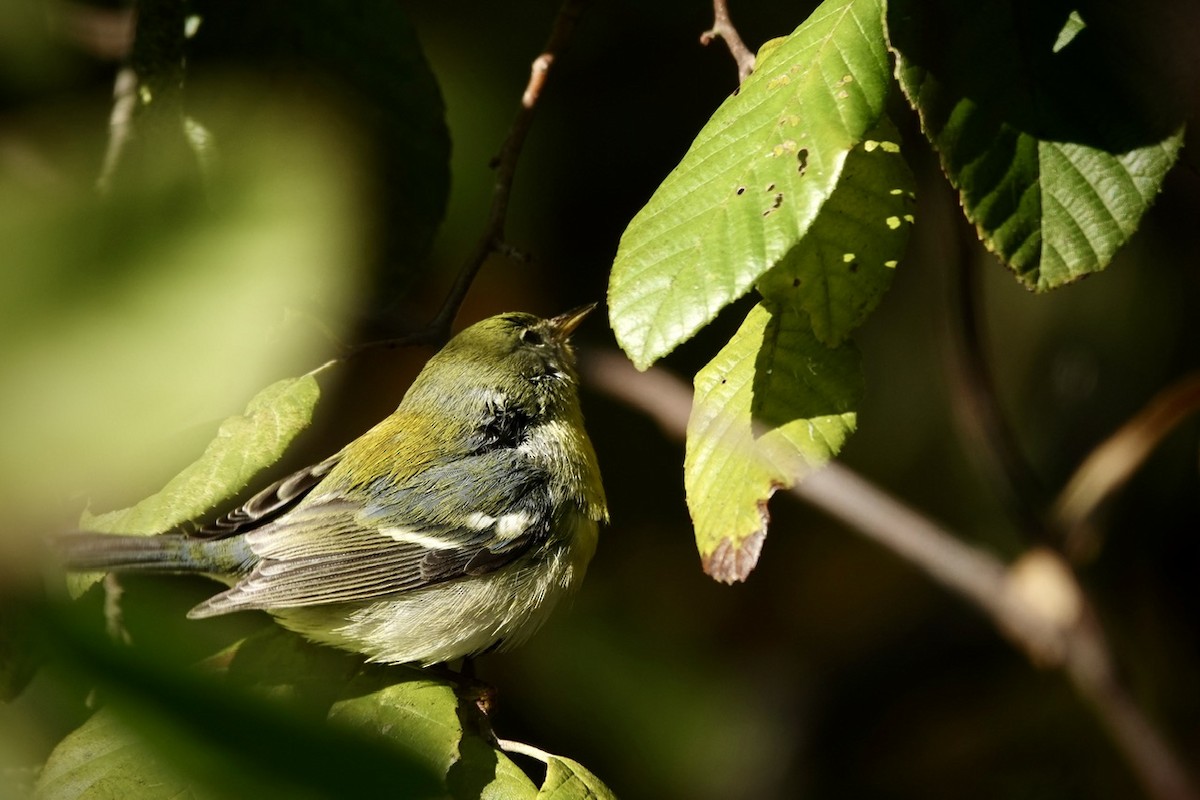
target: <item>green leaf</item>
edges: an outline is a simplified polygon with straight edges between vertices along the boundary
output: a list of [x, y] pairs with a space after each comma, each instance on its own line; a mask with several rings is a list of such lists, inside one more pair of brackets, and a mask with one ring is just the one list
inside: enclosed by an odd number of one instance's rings
[[101, 710], [61, 741], [50, 755], [38, 781], [36, 797], [45, 800], [117, 800], [122, 797], [131, 800], [182, 800], [204, 796], [195, 792], [186, 779], [164, 766], [128, 729], [116, 715], [107, 710]]
[[292, 440], [310, 424], [314, 408], [320, 396], [320, 389], [314, 375], [308, 375], [278, 381], [261, 390], [248, 404], [243, 414], [227, 418], [221, 423], [214, 438], [200, 457], [168, 482], [162, 490], [131, 507], [98, 515], [85, 512], [80, 524], [83, 529], [103, 532], [149, 534], [161, 532], [198, 517], [233, 497], [248, 485], [254, 476], [280, 458]]
[[904, 251], [913, 219], [915, 181], [900, 152], [898, 132], [885, 114], [880, 123], [848, 156], [837, 186], [803, 240], [786, 258], [758, 281], [757, 288], [764, 297], [778, 304], [794, 303], [809, 315], [818, 340], [830, 346], [840, 344], [875, 308], [891, 282], [894, 271]]
[[767, 502], [776, 489], [790, 487], [808, 470], [823, 463], [839, 451], [856, 424], [854, 411], [862, 390], [858, 351], [847, 343], [831, 349], [820, 343], [806, 314], [790, 305], [770, 306], [764, 303], [753, 308], [734, 337], [696, 376], [694, 404], [687, 431], [684, 484], [705, 572], [726, 583], [744, 579], [755, 565], [768, 525]]
[[451, 795], [456, 798], [486, 798], [490, 800], [518, 800], [536, 797], [536, 788], [526, 775], [503, 753], [492, 746], [484, 737], [483, 719], [470, 698], [462, 698], [444, 681], [431, 680], [414, 670], [421, 677], [380, 686], [378, 677], [364, 676], [350, 685], [347, 693], [354, 698], [335, 703], [330, 713], [331, 720], [378, 736], [384, 744], [402, 740], [405, 752], [436, 774], [444, 776]]
[[[320, 396], [320, 390], [314, 375], [281, 380], [263, 389], [251, 400], [243, 414], [225, 419], [203, 454], [173, 478], [159, 491], [131, 507], [98, 515], [85, 511], [79, 523], [82, 530], [127, 534], [152, 534], [162, 532], [200, 516], [234, 497], [262, 470], [272, 465], [281, 457], [292, 440], [310, 424], [313, 410]], [[100, 578], [96, 572], [67, 576], [72, 596], [78, 597]]]
[[616, 800], [615, 794], [609, 789], [591, 772], [574, 760], [552, 755], [548, 760], [546, 778], [537, 794], [538, 800]]
[[614, 264], [609, 289], [610, 319], [620, 345], [638, 367], [643, 369], [690, 337], [798, 245], [837, 184], [846, 157], [881, 116], [889, 79], [880, 0], [826, 0], [792, 35], [761, 52], [754, 74], [713, 114], [684, 157], [624, 232]]
[[887, 19], [890, 44], [897, 56], [897, 77], [912, 106], [918, 110], [924, 132], [938, 152], [944, 171], [958, 190], [965, 213], [986, 246], [1006, 263], [1025, 286], [1039, 291], [1052, 289], [1104, 268], [1136, 230], [1175, 161], [1182, 142], [1182, 125], [1174, 101], [1161, 93], [1166, 82], [1144, 74], [1136, 55], [1107, 47], [1106, 42], [1124, 40], [1063, 3], [937, 0], [899, 0], [889, 4]]

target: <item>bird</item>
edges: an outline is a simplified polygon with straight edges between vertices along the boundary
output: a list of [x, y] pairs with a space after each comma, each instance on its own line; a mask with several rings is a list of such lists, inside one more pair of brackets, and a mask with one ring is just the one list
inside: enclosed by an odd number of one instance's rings
[[525, 313], [501, 313], [463, 329], [426, 363], [392, 414], [329, 458], [279, 480], [215, 522], [193, 531], [137, 536], [78, 531], [59, 537], [55, 544], [61, 564], [69, 571], [200, 573], [222, 581], [229, 587], [196, 606], [186, 615], [194, 620], [250, 609], [267, 611], [283, 626], [315, 642], [362, 654], [371, 662], [431, 666], [519, 644], [541, 627], [559, 601], [577, 590], [597, 547], [599, 526], [610, 518], [595, 451], [584, 427], [571, 335], [594, 307], [595, 303], [546, 319]]

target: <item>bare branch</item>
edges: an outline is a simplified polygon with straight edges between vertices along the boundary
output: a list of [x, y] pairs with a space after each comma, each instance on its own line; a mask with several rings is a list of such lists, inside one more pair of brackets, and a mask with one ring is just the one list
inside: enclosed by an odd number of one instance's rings
[[569, 41], [588, 0], [566, 0], [559, 9], [543, 52], [532, 62], [530, 77], [514, 120], [493, 164], [496, 174], [488, 217], [474, 248], [460, 269], [442, 307], [423, 333], [418, 334], [424, 342], [438, 344], [448, 340], [452, 323], [476, 275], [491, 254], [507, 250], [505, 232], [509, 202], [517, 164], [527, 135], [532, 125], [535, 109], [551, 66]]
[[[947, 588], [978, 606], [1037, 666], [1063, 668], [1080, 694], [1092, 707], [1149, 795], [1160, 800], [1196, 800], [1200, 799], [1170, 747], [1120, 684], [1111, 654], [1091, 605], [1067, 563], [1057, 554], [1046, 548], [1033, 548], [1008, 566], [982, 548], [974, 547], [839, 464], [832, 463], [800, 480], [790, 491], [913, 564]], [[585, 378], [597, 388], [651, 416], [672, 438], [683, 439], [691, 406], [691, 391], [681, 380], [658, 368], [639, 374], [625, 358], [614, 353], [590, 353], [580, 362]]]
[[1053, 519], [1065, 532], [1066, 551], [1074, 558], [1083, 558], [1094, 552], [1097, 546], [1094, 530], [1086, 524], [1100, 504], [1124, 485], [1163, 439], [1183, 421], [1200, 410], [1200, 373], [1192, 373], [1157, 394], [1142, 410], [1091, 452], [1071, 477], [1054, 504]]
[[739, 84], [744, 82], [753, 70], [755, 62], [755, 56], [744, 43], [732, 22], [730, 17], [726, 0], [714, 0], [714, 20], [712, 28], [702, 34], [699, 41], [705, 47], [717, 38], [723, 39], [738, 68]]

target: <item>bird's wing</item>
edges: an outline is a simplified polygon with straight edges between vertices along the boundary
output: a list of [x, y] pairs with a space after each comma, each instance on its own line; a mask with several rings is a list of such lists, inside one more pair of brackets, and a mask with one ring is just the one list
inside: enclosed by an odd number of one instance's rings
[[238, 508], [225, 514], [213, 522], [189, 533], [190, 537], [208, 539], [226, 538], [258, 528], [278, 518], [301, 502], [333, 468], [341, 460], [341, 452], [316, 464], [297, 471], [271, 484]]
[[245, 608], [279, 608], [370, 600], [463, 577], [485, 574], [504, 566], [549, 538], [553, 517], [547, 474], [510, 451], [475, 454], [424, 471], [401, 485], [375, 486], [367, 504], [344, 493], [313, 496], [273, 523], [247, 534], [246, 542], [260, 560], [247, 577], [194, 611], [197, 617]]

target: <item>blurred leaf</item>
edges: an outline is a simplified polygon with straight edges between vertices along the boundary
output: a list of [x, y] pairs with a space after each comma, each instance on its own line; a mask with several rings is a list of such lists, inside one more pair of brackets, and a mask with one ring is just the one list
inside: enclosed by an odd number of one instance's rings
[[[150, 534], [163, 532], [198, 517], [237, 495], [254, 476], [277, 461], [294, 438], [309, 425], [321, 391], [312, 373], [300, 377], [281, 380], [260, 391], [250, 402], [242, 415], [226, 418], [202, 456], [169, 481], [160, 491], [131, 507], [98, 515], [85, 511], [79, 523], [82, 530], [129, 534]], [[98, 573], [68, 575], [72, 596], [76, 597], [100, 579]]]
[[900, 153], [899, 134], [887, 116], [849, 153], [835, 190], [823, 206], [807, 234], [786, 257], [759, 280], [756, 287], [763, 296], [779, 304], [794, 303], [809, 315], [816, 337], [825, 345], [837, 346], [873, 311], [891, 282], [894, 271], [904, 251], [913, 219], [911, 212], [916, 187], [911, 171]]
[[145, 654], [117, 647], [61, 617], [48, 614], [44, 622], [58, 651], [57, 669], [96, 685], [107, 709], [57, 745], [42, 781], [41, 796], [51, 798], [62, 780], [79, 786], [79, 764], [105, 754], [103, 762], [84, 772], [89, 785], [114, 785], [129, 793], [81, 795], [87, 797], [157, 797], [155, 786], [163, 779], [197, 794], [210, 791], [218, 796], [293, 797], [397, 796], [438, 797], [440, 776], [424, 765], [418, 748], [410, 747], [403, 735], [381, 745], [370, 732], [331, 724], [277, 698], [269, 699], [213, 675], [172, 669], [152, 650]]
[[828, 349], [817, 340], [806, 314], [788, 305], [774, 307], [763, 303], [753, 308], [734, 337], [695, 377], [695, 401], [688, 424], [684, 484], [705, 572], [726, 583], [745, 579], [757, 561], [768, 523], [767, 502], [776, 489], [791, 487], [806, 469], [822, 464], [839, 451], [855, 425], [855, 411], [862, 389], [858, 352], [850, 344]]
[[546, 778], [537, 795], [538, 800], [615, 800], [616, 796], [593, 774], [577, 762], [558, 756], [551, 756], [548, 762]]
[[826, 0], [791, 36], [762, 52], [753, 75], [713, 115], [680, 163], [625, 230], [613, 267], [609, 295], [611, 322], [622, 347], [638, 367], [643, 369], [690, 337], [798, 245], [837, 183], [848, 153], [880, 118], [889, 79], [880, 0]]
[[0, 667], [0, 702], [9, 702], [23, 691], [33, 677], [42, 660], [42, 654], [37, 633], [37, 620], [31, 617], [21, 598], [14, 593], [6, 593], [0, 597]]
[[195, 455], [189, 442], [176, 443], [182, 429], [226, 416], [269, 381], [312, 363], [331, 343], [325, 329], [281, 329], [287, 309], [305, 309], [336, 331], [358, 287], [361, 246], [355, 192], [358, 174], [342, 140], [319, 119], [316, 108], [281, 107], [241, 87], [228, 86], [222, 101], [209, 115], [237, 117], [238, 130], [221, 141], [219, 168], [202, 188], [192, 159], [153, 153], [124, 166], [124, 181], [103, 203], [90, 194], [95, 165], [80, 157], [90, 144], [66, 123], [25, 121], [17, 130], [40, 130], [63, 182], [0, 179], [0, 367], [0, 494], [13, 515], [38, 518], [84, 486], [92, 493], [125, 493], [144, 485], [157, 485]]
[[104, 708], [59, 743], [45, 765], [37, 785], [36, 797], [48, 800], [116, 800], [123, 797], [132, 800], [169, 800], [200, 797], [186, 781], [162, 766], [113, 714]]
[[897, 59], [897, 76], [911, 104], [918, 110], [925, 133], [937, 150], [944, 170], [960, 194], [963, 209], [986, 246], [1007, 264], [1026, 287], [1044, 292], [1104, 268], [1133, 233], [1159, 190], [1182, 145], [1182, 122], [1172, 100], [1155, 87], [1165, 82], [1147, 78], [1131, 87], [1130, 75], [1140, 75], [1136, 55], [1105, 46], [1106, 39], [1070, 3], [988, 0], [976, 2], [899, 0], [888, 5], [888, 35]]
[[[253, 3], [231, 3], [218, 0], [193, 0], [192, 7], [203, 22], [189, 45], [189, 73], [193, 78], [233, 67], [264, 79], [271, 92], [303, 102], [315, 95], [332, 101], [340, 116], [355, 122], [371, 155], [375, 245], [374, 266], [381, 271], [381, 284], [366, 302], [387, 306], [395, 302], [401, 291], [420, 275], [447, 205], [450, 186], [450, 139], [441, 92], [403, 5], [387, 0], [367, 0], [350, 4], [329, 0], [258, 0]], [[208, 120], [200, 113], [197, 118], [220, 139], [229, 132], [229, 119]], [[189, 86], [187, 93], [193, 100], [199, 93]]]

